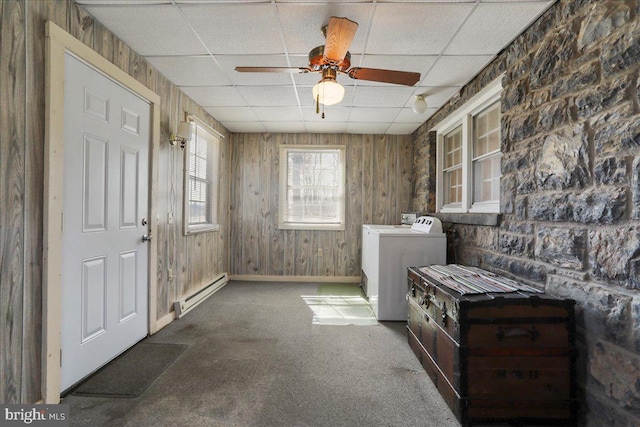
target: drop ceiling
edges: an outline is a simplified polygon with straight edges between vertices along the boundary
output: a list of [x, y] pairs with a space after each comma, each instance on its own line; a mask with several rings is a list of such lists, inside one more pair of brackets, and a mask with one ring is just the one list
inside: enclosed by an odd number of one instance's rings
[[[76, 0], [93, 16], [202, 107], [231, 132], [411, 134], [555, 1], [548, 0], [377, 0], [330, 1], [252, 0]], [[324, 107], [324, 120], [316, 111], [311, 91], [321, 74], [237, 73], [235, 66], [307, 67], [309, 50], [324, 44], [321, 28], [331, 16], [346, 17], [360, 24], [350, 48], [352, 66], [419, 72], [422, 79], [413, 87], [351, 79], [342, 73], [337, 79], [346, 89], [344, 100], [337, 105]], [[428, 110], [422, 116], [411, 111], [415, 95], [426, 94]]]

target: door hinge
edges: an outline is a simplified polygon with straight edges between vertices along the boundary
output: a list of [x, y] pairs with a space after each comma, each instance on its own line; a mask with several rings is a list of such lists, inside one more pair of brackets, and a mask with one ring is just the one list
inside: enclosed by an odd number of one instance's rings
[[61, 213], [61, 232], [65, 231], [64, 230], [64, 213]]
[[62, 349], [60, 349], [60, 367], [62, 367]]

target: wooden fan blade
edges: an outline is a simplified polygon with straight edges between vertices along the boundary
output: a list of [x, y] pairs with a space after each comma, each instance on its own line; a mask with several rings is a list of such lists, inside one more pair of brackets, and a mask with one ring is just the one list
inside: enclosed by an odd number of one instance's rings
[[400, 71], [380, 69], [355, 67], [348, 70], [347, 73], [351, 78], [356, 79], [373, 81], [411, 86], [417, 83], [420, 79], [420, 73]]
[[346, 18], [331, 17], [326, 32], [326, 41], [324, 49], [324, 58], [331, 63], [338, 63], [342, 61], [346, 55], [359, 25], [357, 23]]
[[304, 67], [263, 67], [239, 66], [234, 69], [239, 72], [278, 73], [287, 73], [291, 74], [312, 72], [314, 70]]

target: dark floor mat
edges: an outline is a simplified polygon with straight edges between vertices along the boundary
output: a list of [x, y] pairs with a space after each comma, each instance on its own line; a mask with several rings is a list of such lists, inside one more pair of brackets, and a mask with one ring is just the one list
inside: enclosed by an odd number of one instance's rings
[[138, 396], [144, 392], [178, 357], [187, 347], [187, 345], [177, 344], [151, 343], [142, 342], [138, 344], [111, 362], [79, 386], [72, 394], [80, 396], [133, 398]]

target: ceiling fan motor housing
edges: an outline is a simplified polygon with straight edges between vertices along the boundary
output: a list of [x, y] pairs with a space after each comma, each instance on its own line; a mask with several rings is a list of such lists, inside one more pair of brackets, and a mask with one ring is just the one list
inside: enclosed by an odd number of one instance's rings
[[310, 51], [309, 56], [309, 65], [313, 70], [318, 71], [328, 67], [335, 66], [339, 70], [344, 72], [351, 66], [350, 59], [350, 52], [347, 52], [344, 58], [340, 61], [334, 64], [335, 63], [328, 62], [324, 55], [324, 44], [323, 46], [319, 46]]

